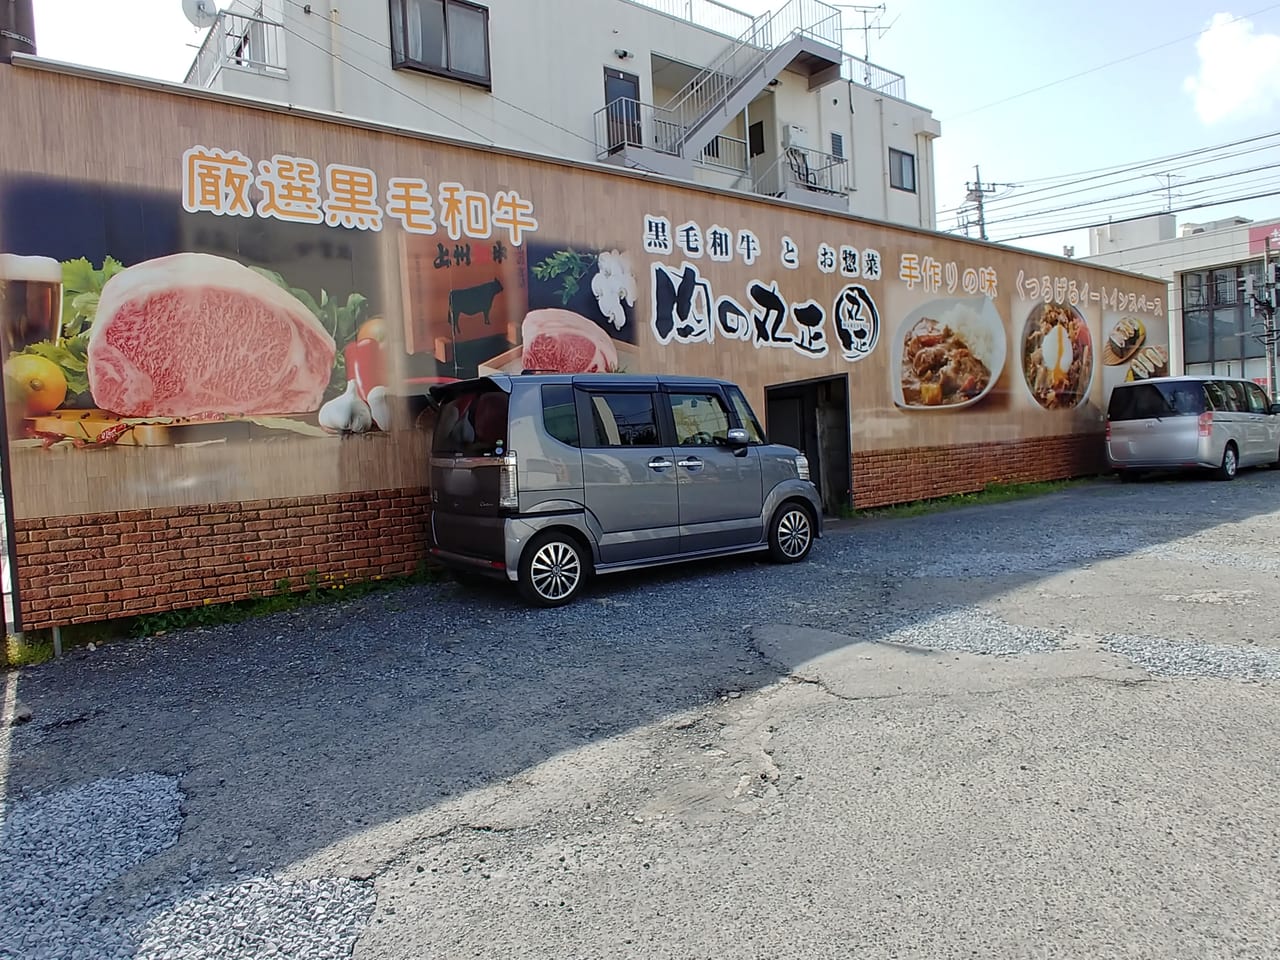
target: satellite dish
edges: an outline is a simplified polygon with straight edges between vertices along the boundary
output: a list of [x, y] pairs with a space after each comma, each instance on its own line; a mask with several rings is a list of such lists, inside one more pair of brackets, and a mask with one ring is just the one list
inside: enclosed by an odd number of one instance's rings
[[182, 0], [182, 9], [188, 20], [198, 29], [204, 29], [212, 26], [217, 20], [218, 12], [214, 0]]

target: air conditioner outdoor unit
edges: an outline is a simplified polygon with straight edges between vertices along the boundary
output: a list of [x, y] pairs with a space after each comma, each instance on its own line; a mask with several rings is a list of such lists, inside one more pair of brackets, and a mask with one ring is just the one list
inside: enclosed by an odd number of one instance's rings
[[809, 148], [808, 131], [806, 127], [794, 124], [785, 124], [783, 130], [784, 147], [789, 148]]

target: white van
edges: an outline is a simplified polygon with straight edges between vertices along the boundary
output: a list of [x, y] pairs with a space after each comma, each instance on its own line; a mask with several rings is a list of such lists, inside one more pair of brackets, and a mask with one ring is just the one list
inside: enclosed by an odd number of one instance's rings
[[1105, 427], [1108, 465], [1129, 481], [1148, 471], [1185, 468], [1213, 470], [1220, 479], [1232, 480], [1240, 468], [1280, 464], [1280, 404], [1273, 404], [1257, 383], [1237, 378], [1187, 376], [1162, 378], [1120, 384], [1112, 390]]

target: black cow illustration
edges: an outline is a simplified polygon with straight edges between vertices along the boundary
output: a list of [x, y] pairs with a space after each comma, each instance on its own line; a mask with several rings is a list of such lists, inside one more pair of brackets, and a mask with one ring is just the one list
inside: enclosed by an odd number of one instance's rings
[[476, 286], [450, 291], [449, 298], [449, 321], [455, 335], [459, 332], [459, 318], [468, 315], [483, 315], [485, 327], [490, 325], [490, 314], [495, 298], [504, 289], [499, 280], [495, 279]]

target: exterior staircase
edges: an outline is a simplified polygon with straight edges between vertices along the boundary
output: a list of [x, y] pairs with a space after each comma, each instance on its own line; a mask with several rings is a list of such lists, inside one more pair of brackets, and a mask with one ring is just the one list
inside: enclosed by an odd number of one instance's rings
[[682, 178], [692, 178], [693, 166], [729, 122], [786, 69], [807, 75], [810, 91], [839, 80], [845, 58], [841, 43], [841, 17], [840, 10], [820, 0], [787, 0], [778, 10], [755, 17], [745, 31], [684, 85], [666, 104], [660, 106], [619, 99], [596, 113], [598, 158], [620, 165], [647, 169]]
[[786, 69], [791, 68], [808, 75], [810, 91], [839, 79], [843, 60], [840, 10], [818, 0], [790, 0], [775, 12], [761, 15], [707, 67], [694, 77], [662, 108], [681, 131], [674, 144], [682, 158], [695, 159], [728, 123]]

